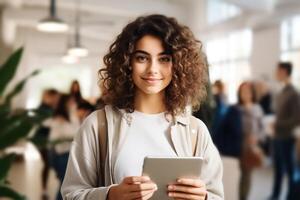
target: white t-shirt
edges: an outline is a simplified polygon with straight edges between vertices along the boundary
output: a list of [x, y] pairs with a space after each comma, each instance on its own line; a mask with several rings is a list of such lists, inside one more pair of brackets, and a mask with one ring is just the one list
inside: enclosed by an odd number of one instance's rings
[[176, 157], [176, 153], [171, 143], [171, 139], [169, 134], [169, 130], [171, 123], [167, 121], [165, 117], [165, 113], [153, 114], [147, 114], [136, 111], [132, 113], [132, 123], [123, 143], [118, 147], [119, 151], [115, 153], [115, 159], [113, 159], [113, 178], [116, 183], [121, 183], [123, 179], [128, 176], [138, 176], [142, 175], [142, 169], [143, 165], [144, 157], [149, 156], [159, 156]]

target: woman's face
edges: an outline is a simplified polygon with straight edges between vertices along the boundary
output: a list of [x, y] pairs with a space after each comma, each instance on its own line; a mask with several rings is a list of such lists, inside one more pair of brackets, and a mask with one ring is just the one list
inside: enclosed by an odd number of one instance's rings
[[161, 40], [157, 37], [149, 35], [147, 35], [138, 40], [135, 47], [135, 51], [131, 59], [132, 71], [132, 75], [133, 81], [137, 88], [137, 92], [141, 92], [148, 95], [157, 94], [161, 94], [169, 84], [172, 78], [172, 56], [166, 53]]
[[244, 84], [241, 89], [240, 96], [241, 94], [241, 99], [243, 103], [251, 103], [253, 98], [252, 89], [251, 91], [251, 86], [248, 84]]

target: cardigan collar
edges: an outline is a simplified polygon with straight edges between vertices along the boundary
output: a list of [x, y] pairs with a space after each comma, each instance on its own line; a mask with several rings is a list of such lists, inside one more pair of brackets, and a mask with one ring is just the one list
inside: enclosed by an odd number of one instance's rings
[[[170, 114], [166, 114], [165, 118], [166, 116], [167, 121], [173, 121], [175, 125], [176, 124], [179, 123], [185, 126], [189, 124], [189, 117], [187, 113], [182, 113], [184, 114], [177, 115], [174, 117]], [[124, 118], [129, 126], [131, 125], [132, 121], [133, 118], [132, 113], [127, 112], [123, 109], [120, 109], [116, 108], [114, 110], [118, 111], [121, 115], [123, 119]]]

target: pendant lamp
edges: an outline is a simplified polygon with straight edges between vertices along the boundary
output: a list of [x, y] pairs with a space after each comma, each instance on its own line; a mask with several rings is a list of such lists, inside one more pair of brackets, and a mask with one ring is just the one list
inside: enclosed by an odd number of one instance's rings
[[62, 20], [56, 15], [56, 1], [54, 0], [50, 0], [49, 14], [50, 14], [47, 18], [43, 19], [38, 23], [37, 28], [39, 31], [46, 32], [54, 32], [52, 33], [59, 32], [65, 32], [68, 30], [69, 26]]
[[75, 37], [74, 44], [69, 48], [68, 53], [70, 55], [76, 56], [79, 57], [84, 57], [88, 56], [88, 49], [84, 47], [81, 45], [80, 34], [80, 1], [78, 0], [77, 3], [76, 15], [75, 22]]

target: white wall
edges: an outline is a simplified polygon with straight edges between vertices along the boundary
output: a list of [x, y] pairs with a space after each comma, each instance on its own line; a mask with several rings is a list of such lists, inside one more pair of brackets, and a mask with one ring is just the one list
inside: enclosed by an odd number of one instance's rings
[[274, 74], [276, 67], [277, 62], [280, 60], [280, 25], [276, 25], [270, 26], [253, 30], [253, 38], [252, 55], [250, 59], [251, 68], [252, 70], [252, 74], [253, 78], [263, 78], [261, 77], [267, 78], [270, 80], [274, 79]]
[[20, 27], [17, 32], [16, 39], [14, 43], [15, 48], [23, 46], [24, 50], [22, 59], [15, 77], [9, 87], [10, 88], [22, 79], [31, 73], [35, 70], [40, 70], [40, 74], [30, 79], [27, 83], [23, 91], [13, 100], [13, 107], [34, 107], [39, 104], [42, 91], [45, 89], [52, 87], [62, 92], [68, 92], [71, 81], [77, 79], [81, 84], [82, 93], [84, 97], [97, 97], [99, 94], [99, 90], [97, 85], [98, 77], [97, 72], [102, 64], [101, 60], [103, 55], [104, 49], [109, 48], [102, 44], [101, 45], [94, 41], [85, 41], [85, 44], [89, 44], [90, 56], [79, 61], [81, 62], [74, 64], [66, 64], [61, 61], [61, 58], [67, 49], [68, 35], [39, 33], [35, 29]]

